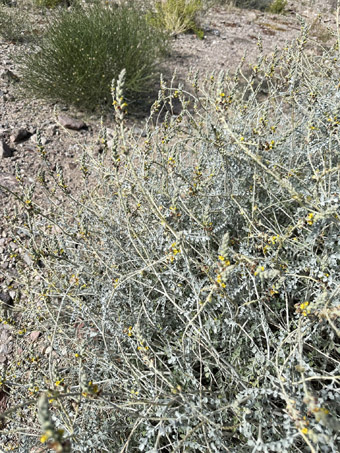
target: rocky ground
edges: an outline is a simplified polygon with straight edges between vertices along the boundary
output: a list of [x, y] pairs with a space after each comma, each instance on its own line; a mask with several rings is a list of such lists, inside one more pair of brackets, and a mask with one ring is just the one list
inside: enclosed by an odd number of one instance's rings
[[[63, 167], [67, 184], [76, 189], [78, 180], [77, 166], [84, 144], [95, 146], [100, 127], [100, 116], [76, 111], [64, 105], [55, 105], [39, 100], [27, 100], [19, 95], [20, 75], [14, 57], [20, 51], [28, 45], [9, 42], [0, 39], [0, 184], [13, 190], [19, 184], [15, 176], [17, 171], [26, 184], [32, 183], [41, 165], [37, 145], [37, 130], [41, 132], [42, 141], [56, 169], [58, 164]], [[219, 6], [215, 6], [202, 16], [201, 23], [206, 36], [201, 40], [191, 33], [172, 38], [172, 51], [164, 66], [166, 80], [176, 69], [178, 81], [184, 81], [189, 68], [196, 68], [202, 73], [210, 73], [214, 70], [235, 70], [245, 52], [248, 56], [244, 68], [256, 58], [258, 35], [262, 37], [264, 51], [269, 54], [297, 36], [300, 29], [298, 14], [311, 26], [311, 36], [316, 46], [311, 45], [311, 51], [320, 52], [320, 46], [328, 46], [332, 42], [328, 27], [336, 29], [336, 16], [331, 7], [334, 1], [322, 1], [289, 1], [286, 13], [282, 15], [269, 14], [254, 10], [241, 10]], [[8, 287], [15, 279], [15, 269], [11, 255], [17, 250], [11, 233], [6, 227], [4, 212], [12, 209], [12, 202], [5, 190], [0, 191], [0, 201], [3, 212], [0, 226], [0, 299], [9, 306], [16, 293]], [[0, 323], [0, 363], [5, 363], [12, 351], [10, 328], [5, 324]], [[133, 128], [135, 135], [141, 135], [145, 118], [142, 113], [128, 119], [128, 125]], [[104, 120], [104, 124], [108, 127], [109, 139], [114, 127], [113, 119], [108, 116]], [[0, 392], [0, 413], [2, 407], [6, 407], [5, 394]]]

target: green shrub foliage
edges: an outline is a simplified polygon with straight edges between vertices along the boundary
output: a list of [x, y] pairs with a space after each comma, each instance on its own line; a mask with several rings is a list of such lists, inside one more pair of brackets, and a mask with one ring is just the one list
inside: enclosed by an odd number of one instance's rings
[[154, 30], [140, 11], [129, 2], [119, 5], [95, 4], [82, 7], [74, 7], [69, 10], [58, 10], [48, 31], [35, 52], [24, 55], [22, 59], [22, 67], [24, 86], [27, 93], [37, 97], [63, 102], [87, 109], [93, 109], [100, 106], [107, 106], [111, 104], [110, 88], [112, 79], [118, 75], [122, 69], [126, 68], [126, 90], [129, 95], [136, 95], [149, 89], [159, 68], [159, 60], [166, 47], [165, 35], [160, 31]]
[[0, 3], [0, 36], [7, 41], [15, 43], [19, 42], [23, 42], [32, 39], [32, 27], [30, 23], [27, 19], [22, 11], [19, 11], [15, 8], [11, 8], [5, 3]]
[[197, 16], [203, 9], [203, 4], [201, 0], [168, 0], [164, 1], [157, 1], [155, 4], [155, 11], [150, 11], [148, 14], [148, 18], [151, 24], [156, 28], [164, 30], [172, 34], [178, 34], [190, 31], [198, 32], [199, 28], [197, 22]]
[[283, 14], [287, 5], [287, 0], [273, 0], [270, 5], [267, 9], [267, 11], [276, 14]]
[[[115, 91], [118, 120], [115, 137], [108, 144], [105, 129], [100, 136], [104, 150], [98, 157], [86, 146], [79, 164], [84, 176], [83, 192], [71, 193], [60, 168], [52, 172], [47, 150], [39, 146], [44, 164], [35, 184], [17, 196], [22, 203], [12, 228], [22, 240], [22, 256], [16, 257], [21, 291], [14, 308], [19, 312], [17, 340], [22, 346], [32, 330], [39, 331], [49, 347], [32, 365], [29, 347], [23, 348], [20, 367], [14, 358], [8, 369], [12, 403], [6, 426], [9, 433], [20, 432], [19, 451], [27, 451], [40, 440], [77, 451], [144, 452], [339, 452], [339, 353], [340, 206], [339, 89], [338, 48], [315, 58], [305, 51], [307, 39], [305, 27], [299, 39], [270, 58], [261, 54], [248, 77], [239, 66], [235, 74], [221, 73], [206, 77], [191, 73], [192, 93], [162, 85], [145, 130], [147, 137], [137, 139], [126, 129], [119, 105], [122, 78]], [[34, 193], [44, 189], [46, 203], [38, 203]], [[181, 102], [181, 114], [172, 114], [173, 102]], [[28, 420], [30, 431], [25, 435], [23, 420]], [[165, 106], [169, 112], [158, 121]], [[28, 379], [22, 380], [28, 369], [32, 369]], [[31, 402], [40, 397], [38, 406]]]

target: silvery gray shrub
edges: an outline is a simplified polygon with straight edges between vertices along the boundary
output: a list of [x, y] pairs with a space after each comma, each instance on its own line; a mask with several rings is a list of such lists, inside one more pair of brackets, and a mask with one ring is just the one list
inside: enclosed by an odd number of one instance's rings
[[[191, 95], [183, 87], [163, 82], [145, 129], [146, 137], [135, 137], [125, 126], [119, 103], [123, 80], [112, 84], [117, 115], [116, 134], [108, 147], [105, 128], [100, 135], [103, 152], [99, 156], [87, 145], [79, 162], [84, 179], [82, 192], [71, 192], [60, 168], [52, 172], [47, 150], [39, 146], [43, 164], [35, 185], [18, 196], [22, 203], [12, 225], [34, 267], [28, 268], [21, 256], [17, 256], [21, 294], [16, 303], [20, 329], [39, 330], [50, 348], [32, 366], [28, 349], [24, 350], [20, 366], [13, 362], [8, 369], [12, 406], [30, 402], [7, 415], [7, 433], [21, 432], [17, 451], [27, 451], [40, 440], [65, 452], [70, 442], [73, 451], [130, 452], [339, 452], [339, 328], [339, 229], [340, 172], [338, 131], [340, 118], [339, 51], [337, 45], [317, 57], [308, 52], [307, 29], [302, 23], [301, 37], [270, 57], [264, 55], [259, 41], [259, 60], [250, 67], [242, 60], [236, 73], [190, 74]], [[44, 413], [48, 424], [56, 428], [45, 432], [39, 423], [37, 406], [31, 402], [46, 393]], [[39, 203], [35, 195], [37, 189], [45, 191], [45, 203]], [[174, 104], [181, 105], [181, 113], [174, 115]], [[26, 338], [18, 334], [18, 345]], [[30, 368], [29, 380], [22, 378]]]

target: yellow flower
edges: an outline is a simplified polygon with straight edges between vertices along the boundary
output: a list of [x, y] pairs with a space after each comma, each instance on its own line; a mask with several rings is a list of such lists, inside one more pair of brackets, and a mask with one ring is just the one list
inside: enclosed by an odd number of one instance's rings
[[49, 435], [46, 433], [44, 434], [40, 437], [40, 441], [41, 443], [45, 443], [49, 438]]

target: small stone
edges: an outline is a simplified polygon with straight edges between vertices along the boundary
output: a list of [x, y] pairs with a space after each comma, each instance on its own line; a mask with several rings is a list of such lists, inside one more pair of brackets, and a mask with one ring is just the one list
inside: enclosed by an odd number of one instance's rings
[[[47, 138], [45, 137], [41, 137], [41, 144], [44, 146], [49, 142]], [[32, 134], [34, 135], [30, 135], [32, 136], [30, 137], [33, 142], [33, 143], [37, 144], [37, 134]]]
[[33, 261], [32, 260], [28, 254], [29, 253], [25, 253], [23, 256], [23, 259], [28, 266], [32, 266], [33, 265]]
[[52, 351], [52, 346], [48, 346], [45, 350], [44, 353], [45, 355], [49, 355]]
[[58, 126], [54, 124], [49, 125], [46, 129], [46, 132], [52, 135], [56, 135], [56, 134], [58, 130]]
[[28, 139], [32, 134], [26, 129], [24, 128], [18, 128], [20, 129], [15, 129], [12, 133], [10, 139], [12, 143], [18, 143]]
[[0, 156], [1, 158], [5, 158], [12, 157], [13, 155], [13, 150], [2, 140], [0, 140]]
[[80, 130], [88, 127], [86, 125], [82, 120], [75, 119], [65, 115], [59, 115], [58, 120], [61, 126], [62, 126], [68, 129], [76, 130]]
[[30, 335], [30, 340], [31, 338], [32, 342], [36, 341], [39, 337], [41, 333], [40, 331], [32, 331]]

